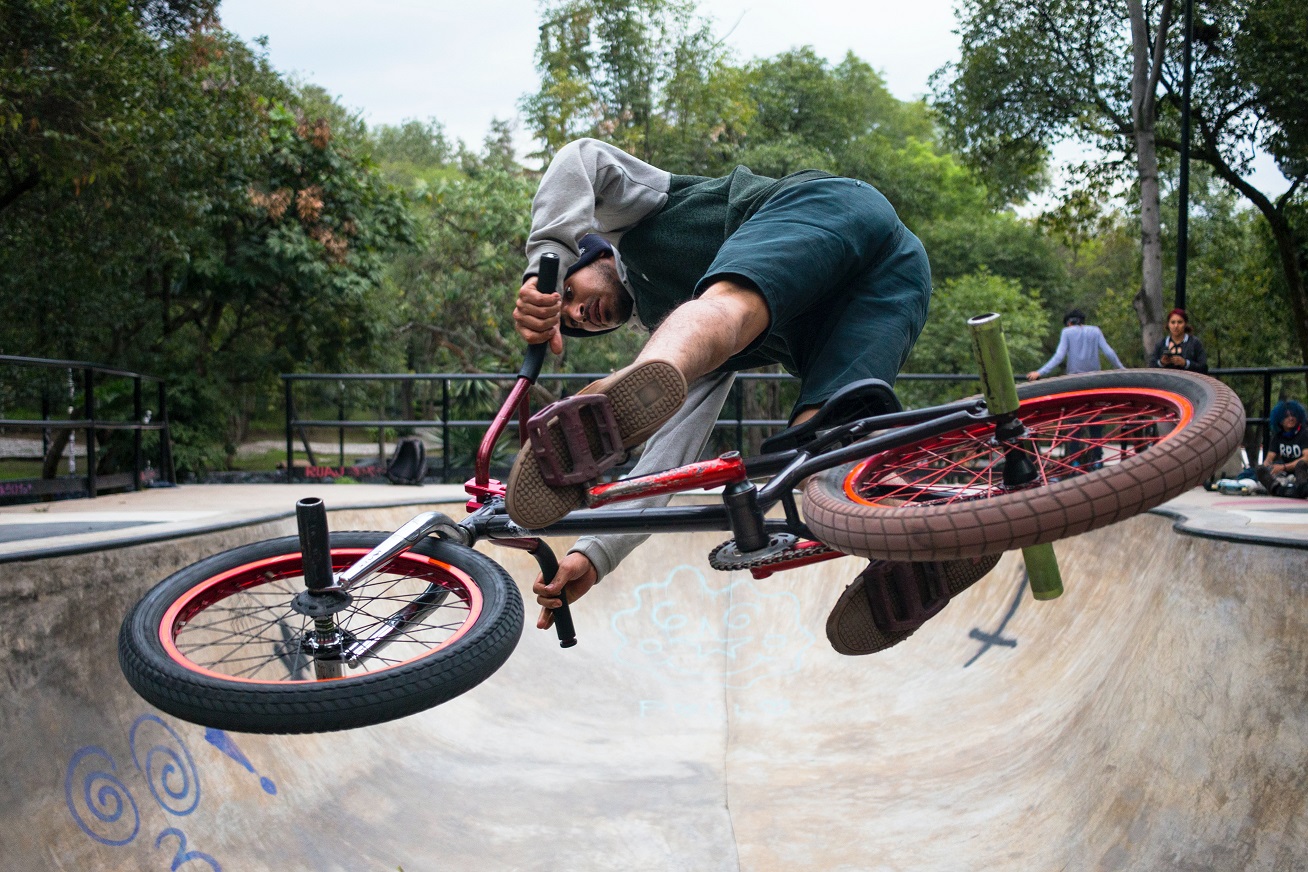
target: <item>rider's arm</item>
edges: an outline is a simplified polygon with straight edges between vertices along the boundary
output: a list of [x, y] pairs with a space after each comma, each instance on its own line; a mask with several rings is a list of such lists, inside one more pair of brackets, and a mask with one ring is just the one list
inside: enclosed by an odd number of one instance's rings
[[1060, 340], [1057, 348], [1053, 356], [1042, 366], [1036, 371], [1040, 377], [1046, 376], [1060, 365], [1066, 358], [1068, 352], [1069, 340], [1069, 331], [1065, 328], [1060, 335]]
[[607, 143], [592, 139], [580, 139], [566, 145], [555, 155], [543, 177], [532, 205], [532, 225], [526, 248], [528, 262], [527, 275], [538, 273], [540, 256], [551, 251], [560, 257], [561, 274], [578, 259], [577, 240], [586, 233], [619, 234], [661, 207], [666, 201], [672, 175], [646, 163]]
[[[641, 456], [629, 477], [648, 474], [692, 463], [700, 459], [733, 383], [734, 375], [730, 373], [714, 373], [700, 379], [689, 386], [688, 397], [681, 410], [648, 441]], [[611, 534], [581, 537], [570, 551], [583, 553], [595, 568], [600, 579], [610, 573], [649, 536], [642, 534]], [[670, 501], [669, 495], [617, 503], [605, 508], [622, 509], [662, 506]]]

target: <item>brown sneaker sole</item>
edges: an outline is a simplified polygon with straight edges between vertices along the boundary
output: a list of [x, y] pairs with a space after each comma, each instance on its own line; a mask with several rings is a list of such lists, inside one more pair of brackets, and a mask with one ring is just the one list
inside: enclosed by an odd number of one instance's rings
[[[831, 612], [826, 625], [827, 637], [834, 650], [841, 654], [853, 656], [875, 653], [895, 645], [912, 635], [914, 631], [888, 632], [877, 627], [861, 575], [844, 590]], [[942, 573], [952, 602], [953, 598], [990, 572], [997, 563], [1001, 555], [990, 555], [982, 557], [932, 563], [913, 563], [914, 570], [919, 573]]]
[[[631, 448], [642, 443], [679, 410], [686, 399], [686, 383], [679, 370], [670, 363], [655, 360], [629, 367], [583, 388], [579, 393], [591, 394], [602, 393], [609, 398], [624, 448]], [[559, 520], [570, 512], [585, 506], [585, 485], [555, 487], [545, 481], [539, 462], [527, 443], [518, 453], [507, 481], [506, 506], [512, 521], [528, 529], [540, 529]], [[560, 427], [550, 430], [555, 456], [567, 456], [567, 447]], [[588, 430], [587, 437], [594, 442], [599, 437]]]

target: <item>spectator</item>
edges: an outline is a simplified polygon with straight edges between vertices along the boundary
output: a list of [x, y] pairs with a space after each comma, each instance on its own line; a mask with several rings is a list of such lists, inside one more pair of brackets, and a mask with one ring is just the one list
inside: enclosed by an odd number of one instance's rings
[[1257, 478], [1269, 494], [1288, 497], [1308, 498], [1308, 461], [1304, 458], [1308, 450], [1308, 429], [1305, 425], [1306, 414], [1303, 406], [1296, 401], [1289, 400], [1278, 403], [1272, 411], [1270, 418], [1272, 429], [1268, 454], [1256, 471]]
[[1116, 369], [1126, 369], [1097, 326], [1085, 325], [1086, 315], [1078, 309], [1072, 309], [1064, 318], [1064, 326], [1056, 352], [1040, 369], [1027, 373], [1027, 380], [1033, 381], [1048, 374], [1066, 361], [1066, 374], [1100, 371], [1100, 352], [1109, 359]]
[[1185, 309], [1177, 308], [1169, 312], [1168, 325], [1168, 334], [1161, 339], [1149, 361], [1150, 367], [1176, 368], [1207, 374], [1208, 368], [1205, 349], [1200, 341], [1192, 332]]

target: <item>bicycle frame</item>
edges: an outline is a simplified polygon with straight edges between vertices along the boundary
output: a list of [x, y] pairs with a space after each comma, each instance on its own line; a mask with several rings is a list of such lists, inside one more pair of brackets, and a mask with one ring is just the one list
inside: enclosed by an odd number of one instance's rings
[[[468, 517], [456, 524], [437, 512], [412, 519], [337, 579], [334, 589], [346, 590], [426, 535], [437, 534], [469, 546], [484, 538], [529, 552], [536, 560], [545, 579], [555, 576], [558, 561], [541, 536], [628, 533], [730, 532], [741, 554], [758, 554], [773, 544], [773, 535], [784, 532], [792, 556], [752, 570], [756, 578], [843, 555], [820, 544], [802, 520], [793, 493], [808, 476], [969, 425], [994, 424], [999, 443], [1016, 447], [1024, 432], [1015, 415], [1018, 404], [997, 314], [971, 320], [985, 396], [922, 409], [868, 417], [835, 426], [802, 447], [745, 460], [736, 452], [660, 472], [587, 487], [586, 506], [542, 530], [523, 529], [508, 516], [504, 503], [506, 486], [489, 475], [492, 453], [516, 411], [521, 439], [525, 439], [530, 389], [540, 374], [547, 348], [544, 344], [530, 347], [518, 377], [479, 446], [472, 479], [466, 482]], [[665, 496], [722, 486], [721, 504], [598, 510], [619, 502], [654, 496]], [[561, 644], [566, 648], [577, 643], [566, 599], [553, 615]], [[1025, 549], [1034, 560], [1035, 549], [1046, 548], [1041, 584], [1062, 591], [1048, 545]], [[769, 520], [765, 514], [780, 504], [785, 517]], [[753, 479], [767, 479], [760, 489]], [[386, 638], [369, 641], [386, 644]]]

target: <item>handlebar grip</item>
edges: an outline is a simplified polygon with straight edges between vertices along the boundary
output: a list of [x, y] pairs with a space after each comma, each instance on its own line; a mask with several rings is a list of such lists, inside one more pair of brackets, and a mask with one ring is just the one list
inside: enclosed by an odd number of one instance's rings
[[548, 342], [529, 345], [525, 359], [518, 375], [519, 378], [524, 378], [533, 383], [537, 380], [548, 352]]
[[[574, 647], [577, 643], [576, 634], [566, 596], [566, 590], [562, 596], [562, 606], [552, 610], [556, 632], [563, 648]], [[537, 545], [529, 551], [537, 562], [544, 579], [552, 580], [558, 572], [558, 562], [549, 546], [541, 540], [537, 540]]]
[[[557, 254], [547, 253], [541, 256], [537, 278], [537, 288], [543, 293], [554, 293], [557, 289], [560, 262]], [[548, 350], [548, 343], [540, 343], [529, 346], [527, 354], [519, 374], [519, 378], [525, 378], [534, 383], [538, 377], [543, 366]]]

